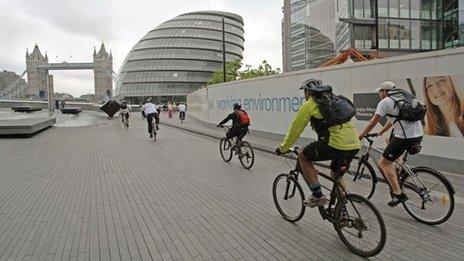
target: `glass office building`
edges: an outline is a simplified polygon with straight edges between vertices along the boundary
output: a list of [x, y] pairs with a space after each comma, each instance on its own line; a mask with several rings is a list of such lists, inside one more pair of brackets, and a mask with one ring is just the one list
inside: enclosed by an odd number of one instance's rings
[[[351, 48], [355, 48], [359, 51], [366, 53], [377, 50], [388, 56], [398, 55], [408, 53], [450, 48], [464, 45], [464, 0], [292, 0], [285, 0], [290, 2], [292, 33], [294, 27], [299, 27], [313, 28], [322, 32], [329, 38], [333, 40], [335, 50], [332, 57], [344, 50]], [[304, 60], [293, 60], [294, 56], [303, 57], [304, 53], [291, 51], [291, 56], [282, 59], [291, 59], [291, 70], [307, 69], [316, 67], [323, 63], [323, 60], [308, 61]], [[323, 26], [313, 12], [325, 12]], [[305, 59], [311, 58], [309, 54], [311, 50], [307, 49]], [[292, 37], [290, 46], [293, 46], [297, 39]], [[334, 28], [321, 30], [326, 25]], [[311, 39], [306, 37], [305, 42]], [[306, 43], [306, 47], [311, 45]]]
[[335, 43], [336, 37], [335, 22], [336, 22], [334, 10], [335, 10], [335, 1], [305, 0], [297, 0], [290, 3], [290, 17], [291, 25], [290, 27], [289, 56], [284, 58], [289, 60], [290, 71], [299, 70], [316, 67], [330, 59], [335, 55]]
[[177, 101], [185, 101], [185, 95], [200, 88], [210, 79], [214, 71], [222, 69], [223, 56], [222, 19], [224, 15], [226, 61], [241, 59], [244, 48], [244, 40], [243, 19], [238, 15], [231, 13], [210, 11], [194, 12], [181, 15], [160, 25], [146, 34], [131, 50], [121, 66], [116, 87], [118, 96], [123, 97], [131, 103], [138, 103], [144, 101], [148, 97], [154, 97], [156, 102]]

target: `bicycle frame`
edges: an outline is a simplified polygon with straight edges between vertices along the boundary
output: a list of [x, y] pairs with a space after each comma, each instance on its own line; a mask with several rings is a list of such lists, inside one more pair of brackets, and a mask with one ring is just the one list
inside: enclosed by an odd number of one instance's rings
[[[369, 145], [366, 149], [364, 143], [361, 149], [362, 153], [361, 159], [368, 162], [371, 157], [377, 160], [372, 160], [379, 171], [382, 175], [391, 190], [392, 189], [391, 185], [386, 178], [385, 175], [380, 167], [379, 160], [371, 155], [372, 150], [380, 154], [383, 154], [383, 151], [377, 148], [373, 147], [374, 139], [367, 137], [363, 137], [368, 141]], [[393, 162], [400, 168], [400, 170], [398, 177], [399, 182], [407, 176], [411, 176], [417, 187], [418, 184], [424, 185], [422, 182], [412, 170], [409, 166], [406, 165], [408, 153], [407, 150], [401, 160], [398, 159]]]
[[[331, 189], [322, 185], [321, 186], [330, 191], [330, 196], [329, 203], [327, 207], [318, 207], [321, 216], [324, 220], [328, 220], [329, 222], [333, 223], [337, 221], [332, 210], [334, 210], [336, 203], [340, 200], [344, 200], [344, 196], [347, 192], [345, 191], [343, 187], [340, 183], [340, 180], [342, 177], [344, 175], [338, 172], [333, 175], [336, 177], [332, 177], [325, 175], [323, 176], [334, 183]], [[298, 181], [298, 176], [302, 171], [298, 159], [296, 163], [294, 169], [289, 172], [290, 177], [294, 178], [297, 183]], [[290, 198], [294, 196], [296, 191], [296, 186], [293, 186], [292, 194], [288, 195], [290, 183], [287, 183], [285, 194], [284, 200]], [[295, 149], [293, 152], [298, 157], [298, 153]], [[321, 172], [317, 174], [322, 174]], [[356, 213], [357, 211], [355, 207]]]

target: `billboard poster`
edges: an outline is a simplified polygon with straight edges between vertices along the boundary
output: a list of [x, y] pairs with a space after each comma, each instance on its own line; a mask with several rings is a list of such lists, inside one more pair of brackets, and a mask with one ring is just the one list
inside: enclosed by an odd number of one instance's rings
[[[464, 143], [464, 75], [432, 75], [423, 77], [410, 79], [390, 79], [395, 83], [397, 87], [406, 90], [415, 95], [426, 106], [427, 110], [424, 123], [424, 133], [427, 135], [457, 138]], [[372, 117], [379, 100], [378, 94], [374, 93], [353, 93], [353, 101], [357, 110], [356, 119], [363, 121], [367, 121]]]

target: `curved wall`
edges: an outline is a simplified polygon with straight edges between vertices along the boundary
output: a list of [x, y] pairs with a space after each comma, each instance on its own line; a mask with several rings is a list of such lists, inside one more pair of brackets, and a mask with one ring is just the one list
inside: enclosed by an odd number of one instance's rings
[[128, 97], [153, 96], [182, 96], [198, 89], [210, 79], [214, 71], [222, 68], [222, 19], [224, 15], [226, 61], [241, 59], [244, 48], [244, 40], [243, 19], [238, 15], [232, 13], [213, 11], [201, 11], [183, 14], [163, 23], [146, 34], [131, 50], [124, 61], [121, 67], [116, 88], [119, 96]]

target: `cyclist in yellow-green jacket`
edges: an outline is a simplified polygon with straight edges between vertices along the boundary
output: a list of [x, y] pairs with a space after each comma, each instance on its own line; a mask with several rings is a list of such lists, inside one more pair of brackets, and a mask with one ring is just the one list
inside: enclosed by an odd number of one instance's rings
[[[307, 126], [309, 122], [318, 135], [318, 140], [311, 143], [303, 148], [299, 153], [298, 160], [305, 180], [312, 192], [312, 196], [304, 200], [304, 204], [309, 207], [322, 206], [328, 203], [328, 199], [322, 194], [321, 187], [318, 178], [317, 171], [312, 162], [319, 161], [332, 160], [330, 167], [331, 171], [337, 171], [342, 167], [341, 164], [345, 164], [350, 161], [357, 153], [361, 147], [357, 132], [351, 121], [346, 122], [342, 124], [326, 128], [321, 124], [323, 117], [319, 109], [319, 106], [314, 97], [318, 92], [327, 91], [331, 92], [330, 86], [323, 86], [320, 80], [310, 79], [303, 82], [300, 88], [304, 90], [306, 101], [298, 110], [283, 142], [276, 150], [277, 154], [286, 153], [296, 141]], [[342, 158], [345, 162], [341, 162]]]

